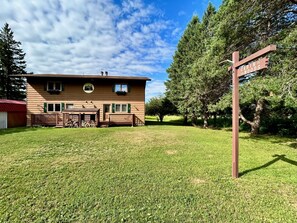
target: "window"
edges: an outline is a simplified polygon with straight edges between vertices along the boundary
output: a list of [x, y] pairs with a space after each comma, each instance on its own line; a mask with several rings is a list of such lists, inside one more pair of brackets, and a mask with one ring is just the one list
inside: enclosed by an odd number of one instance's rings
[[58, 91], [56, 92], [62, 91], [62, 83], [60, 82], [47, 82], [47, 91], [51, 92], [54, 91]]
[[52, 112], [50, 111], [54, 111], [54, 104], [48, 104], [47, 111]]
[[88, 93], [92, 93], [94, 90], [94, 85], [90, 83], [85, 83], [83, 87], [84, 92]]
[[130, 113], [131, 111], [131, 105], [129, 104], [112, 104], [112, 112], [115, 113], [122, 113], [120, 112], [125, 113]]
[[116, 112], [121, 112], [121, 105], [120, 104], [116, 104], [115, 109]]
[[127, 104], [122, 104], [122, 108], [121, 111], [123, 112], [127, 112]]
[[70, 109], [74, 108], [74, 104], [66, 104], [66, 109]]
[[55, 111], [61, 111], [61, 104], [55, 104]]
[[115, 87], [115, 91], [118, 92], [128, 92], [128, 88], [127, 84], [116, 84]]
[[129, 91], [130, 93], [130, 88], [128, 84], [117, 84], [113, 85], [113, 92], [115, 92], [119, 95], [126, 95]]
[[109, 113], [110, 111], [110, 105], [109, 104], [105, 104], [104, 107], [104, 111], [105, 113]]
[[47, 109], [44, 110], [44, 112], [59, 112], [63, 110], [63, 104], [65, 103], [45, 103], [45, 105]]

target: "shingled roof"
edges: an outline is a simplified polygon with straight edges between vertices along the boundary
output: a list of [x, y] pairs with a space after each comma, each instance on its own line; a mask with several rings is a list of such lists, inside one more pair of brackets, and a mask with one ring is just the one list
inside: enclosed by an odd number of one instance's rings
[[48, 77], [57, 78], [62, 78], [81, 79], [97, 79], [116, 80], [133, 80], [146, 81], [150, 81], [151, 79], [147, 77], [137, 76], [116, 76], [96, 75], [90, 75], [72, 74], [23, 74], [19, 75], [13, 75], [18, 77], [35, 78], [50, 78]]

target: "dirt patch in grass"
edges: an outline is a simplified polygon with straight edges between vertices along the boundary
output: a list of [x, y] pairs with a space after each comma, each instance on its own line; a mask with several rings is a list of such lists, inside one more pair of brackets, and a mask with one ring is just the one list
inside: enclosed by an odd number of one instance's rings
[[167, 150], [164, 152], [168, 155], [173, 155], [177, 154], [177, 150]]
[[195, 185], [200, 185], [206, 183], [206, 181], [202, 179], [196, 178], [192, 178], [191, 181], [192, 184]]

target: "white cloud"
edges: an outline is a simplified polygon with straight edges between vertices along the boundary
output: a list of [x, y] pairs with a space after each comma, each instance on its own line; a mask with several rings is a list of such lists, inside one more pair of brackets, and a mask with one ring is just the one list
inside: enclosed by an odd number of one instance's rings
[[164, 82], [165, 81], [157, 80], [153, 80], [147, 83], [146, 92], [146, 101], [153, 97], [160, 96], [164, 95], [166, 88]]
[[186, 15], [186, 12], [182, 10], [178, 12], [178, 16], [181, 16]]
[[[16, 40], [21, 41], [23, 49], [26, 53], [27, 71], [37, 73], [54, 73], [95, 74], [105, 69], [112, 75], [132, 75], [155, 76], [161, 73], [165, 74], [164, 64], [168, 64], [176, 47], [171, 45], [165, 37], [175, 33], [174, 28], [170, 21], [166, 21], [161, 18], [158, 10], [151, 5], [147, 5], [141, 0], [123, 0], [121, 5], [117, 5], [113, 0], [95, 0], [91, 1], [79, 0], [48, 0], [36, 1], [0, 0], [1, 9], [0, 21], [9, 23], [15, 35]], [[161, 81], [152, 81], [149, 85], [148, 94], [154, 94], [159, 91], [164, 92], [165, 88]]]

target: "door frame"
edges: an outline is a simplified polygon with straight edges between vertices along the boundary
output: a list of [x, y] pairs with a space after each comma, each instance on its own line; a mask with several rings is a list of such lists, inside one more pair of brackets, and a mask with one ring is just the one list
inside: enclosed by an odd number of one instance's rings
[[[105, 121], [109, 120], [109, 117], [107, 116], [110, 112], [111, 114], [111, 104], [103, 104], [103, 121]], [[109, 110], [108, 108], [109, 111], [107, 113], [106, 109], [108, 106]]]

